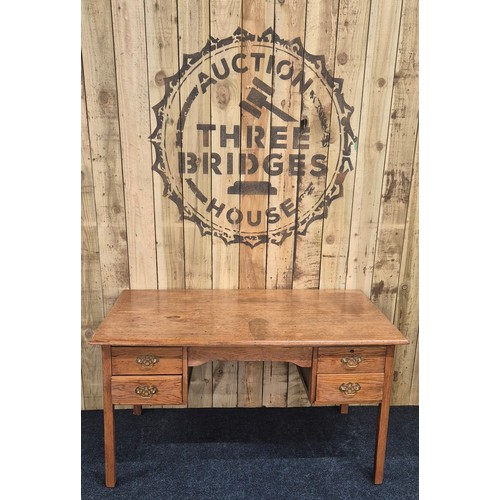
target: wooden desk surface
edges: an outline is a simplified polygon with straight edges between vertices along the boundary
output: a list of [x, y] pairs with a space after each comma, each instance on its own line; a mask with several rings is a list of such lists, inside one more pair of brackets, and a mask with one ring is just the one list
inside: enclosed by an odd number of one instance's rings
[[407, 344], [407, 340], [361, 291], [304, 290], [125, 290], [119, 297], [109, 313], [92, 337], [90, 344], [112, 345], [205, 346], [308, 346], [383, 345]]

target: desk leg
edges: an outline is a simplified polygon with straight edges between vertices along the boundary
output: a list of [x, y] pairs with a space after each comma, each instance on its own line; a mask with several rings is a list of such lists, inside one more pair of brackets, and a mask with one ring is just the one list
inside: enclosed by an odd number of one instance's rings
[[347, 404], [341, 404], [340, 407], [340, 413], [343, 414], [348, 414], [349, 405]]
[[110, 346], [102, 346], [103, 383], [103, 398], [104, 420], [104, 440], [105, 462], [105, 483], [107, 487], [114, 487], [116, 482], [115, 473], [115, 447], [114, 424], [114, 414], [111, 391], [111, 350]]
[[133, 415], [141, 415], [142, 413], [142, 405], [133, 405]]
[[383, 397], [382, 401], [379, 405], [378, 424], [375, 455], [374, 478], [374, 484], [382, 484], [383, 480], [387, 438], [388, 422], [390, 405], [391, 387], [393, 372], [394, 346], [388, 346], [386, 356], [385, 363], [384, 380]]

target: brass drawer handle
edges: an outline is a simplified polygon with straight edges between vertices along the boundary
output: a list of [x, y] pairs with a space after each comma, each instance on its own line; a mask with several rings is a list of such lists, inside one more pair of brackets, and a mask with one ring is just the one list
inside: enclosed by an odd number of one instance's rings
[[159, 362], [159, 358], [157, 356], [150, 354], [146, 354], [148, 355], [138, 356], [136, 358], [136, 362], [144, 368], [150, 368], [154, 367], [155, 364]]
[[150, 398], [155, 394], [159, 391], [158, 390], [157, 387], [153, 385], [149, 386], [145, 385], [146, 386], [137, 386], [135, 390], [136, 394], [143, 398]]
[[358, 354], [355, 354], [351, 355], [345, 356], [341, 358], [341, 362], [345, 365], [345, 368], [356, 368], [363, 360], [362, 356]]
[[345, 396], [353, 396], [361, 389], [361, 385], [358, 383], [342, 383], [339, 388], [340, 391], [344, 393]]

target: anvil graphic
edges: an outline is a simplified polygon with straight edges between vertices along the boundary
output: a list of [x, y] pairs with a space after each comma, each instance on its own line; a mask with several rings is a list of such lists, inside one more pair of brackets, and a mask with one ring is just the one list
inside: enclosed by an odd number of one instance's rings
[[276, 187], [273, 187], [270, 182], [266, 181], [235, 181], [234, 184], [227, 189], [227, 194], [233, 194], [237, 195], [241, 194], [246, 195], [257, 195], [261, 194], [266, 195], [276, 195], [277, 191]]

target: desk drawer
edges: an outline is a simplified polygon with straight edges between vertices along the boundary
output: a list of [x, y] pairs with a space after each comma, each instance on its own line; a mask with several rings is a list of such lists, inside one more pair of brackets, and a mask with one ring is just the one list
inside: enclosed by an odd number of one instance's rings
[[138, 375], [163, 374], [167, 375], [172, 374], [182, 374], [182, 347], [112, 347], [112, 375]]
[[386, 347], [341, 347], [339, 348], [318, 348], [318, 373], [350, 373], [354, 372], [365, 373], [384, 373]]
[[113, 404], [167, 404], [169, 405], [182, 404], [182, 376], [149, 376], [145, 377], [129, 376], [111, 376], [111, 384], [112, 400]]
[[382, 400], [383, 391], [384, 373], [356, 374], [354, 373], [349, 375], [343, 374], [318, 374], [317, 378], [316, 399], [316, 404], [320, 405], [325, 404], [345, 404], [361, 402], [374, 402]]

